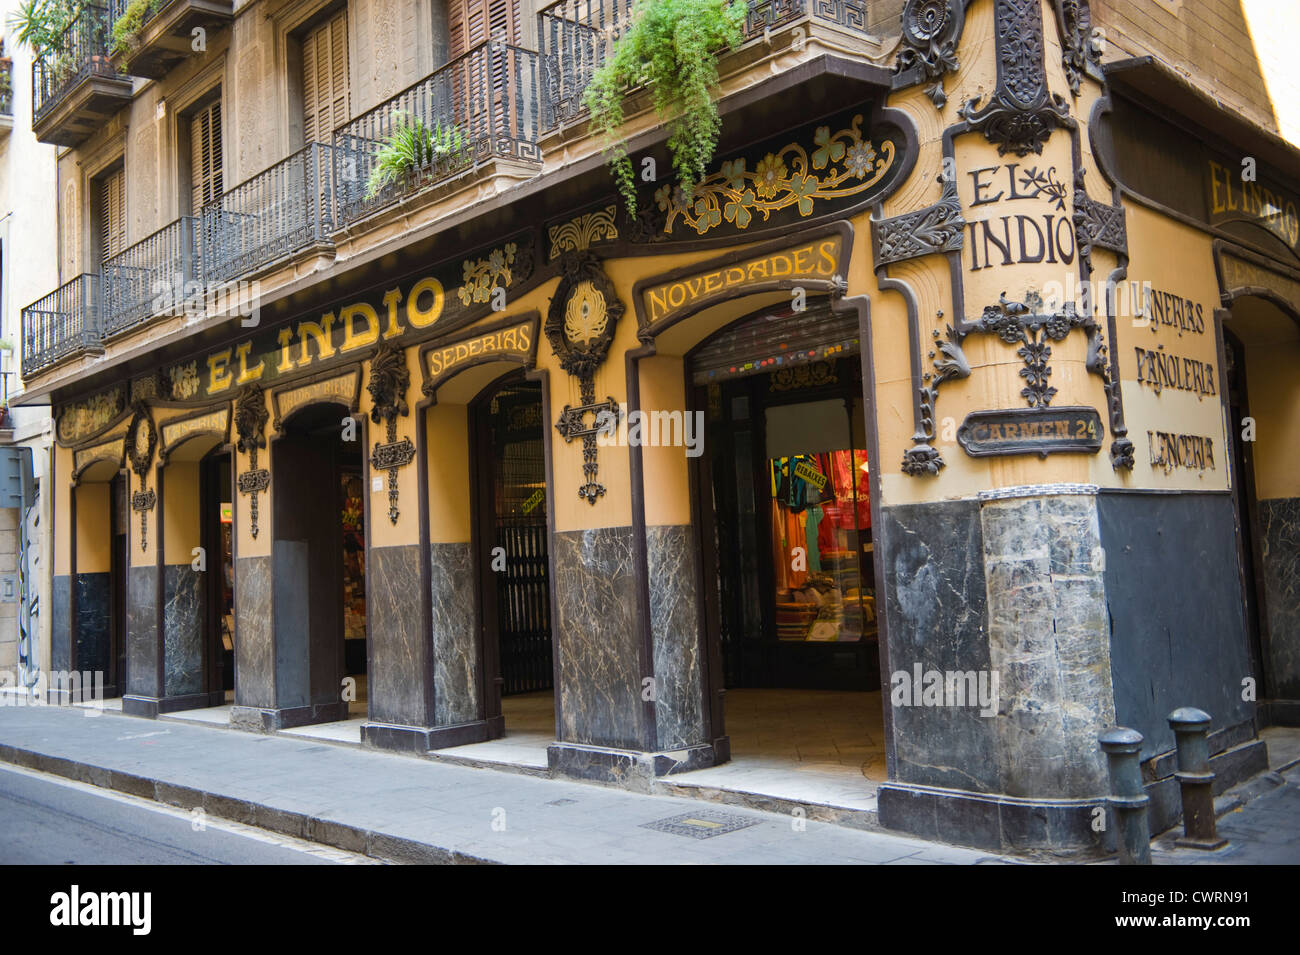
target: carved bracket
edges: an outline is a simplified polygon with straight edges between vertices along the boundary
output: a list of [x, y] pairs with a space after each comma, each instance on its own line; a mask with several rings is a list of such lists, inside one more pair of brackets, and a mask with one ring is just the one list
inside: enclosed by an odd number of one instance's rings
[[1128, 255], [1125, 212], [1122, 205], [1111, 205], [1091, 199], [1084, 188], [1084, 172], [1081, 167], [1075, 178], [1073, 219], [1077, 237], [1079, 254], [1086, 261], [1088, 272], [1092, 271], [1090, 257], [1093, 246], [1104, 248], [1122, 255]]
[[576, 408], [565, 406], [555, 427], [569, 441], [580, 436], [583, 440], [585, 484], [578, 489], [579, 496], [593, 505], [607, 490], [595, 480], [598, 473], [596, 434], [601, 425], [586, 428], [585, 414], [612, 408], [617, 416], [619, 409], [611, 397], [607, 403], [597, 405], [594, 395], [594, 373], [608, 355], [617, 323], [625, 309], [598, 258], [589, 251], [565, 253], [561, 259], [563, 277], [550, 304], [544, 330], [563, 369], [579, 380], [582, 405]]
[[131, 508], [140, 514], [141, 528], [140, 546], [142, 551], [147, 550], [147, 514], [154, 509], [157, 499], [155, 491], [151, 488], [145, 491], [138, 491], [133, 493], [131, 499]]
[[367, 386], [373, 401], [371, 416], [372, 423], [385, 423], [387, 444], [376, 443], [371, 458], [371, 466], [377, 470], [388, 470], [389, 507], [388, 516], [395, 526], [399, 518], [397, 478], [398, 469], [413, 460], [416, 451], [409, 439], [404, 438], [399, 442], [396, 435], [397, 417], [410, 414], [406, 396], [411, 381], [404, 351], [390, 342], [384, 342], [375, 351], [371, 358], [369, 382]]
[[997, 0], [995, 9], [996, 29], [997, 87], [983, 107], [977, 109], [978, 97], [971, 99], [958, 111], [971, 130], [982, 132], [990, 143], [997, 145], [1000, 156], [1010, 151], [1019, 156], [1041, 152], [1044, 143], [1054, 129], [1073, 125], [1065, 99], [1049, 91], [1044, 63], [1044, 45], [1041, 0]]
[[1092, 29], [1088, 0], [1055, 0], [1055, 7], [1062, 48], [1062, 63], [1072, 94], [1078, 96], [1082, 77], [1085, 73], [1099, 70], [1104, 46], [1100, 31]]
[[962, 249], [966, 221], [962, 218], [959, 198], [954, 180], [944, 179], [943, 195], [938, 202], [930, 206], [894, 217], [872, 221], [874, 261], [877, 267], [933, 253], [940, 253]]
[[262, 389], [254, 385], [247, 385], [236, 400], [234, 423], [238, 437], [237, 450], [249, 456], [250, 469], [238, 475], [237, 484], [240, 493], [250, 494], [250, 533], [255, 540], [258, 535], [258, 493], [266, 490], [269, 486], [270, 475], [268, 470], [257, 467], [258, 450], [266, 446], [264, 431], [269, 417]]

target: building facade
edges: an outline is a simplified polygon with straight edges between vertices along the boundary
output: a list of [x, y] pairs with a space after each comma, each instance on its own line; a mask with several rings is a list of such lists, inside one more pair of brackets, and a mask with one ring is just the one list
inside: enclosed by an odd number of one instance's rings
[[[48, 400], [40, 399], [32, 406], [22, 406], [23, 381], [20, 365], [23, 307], [58, 285], [56, 218], [51, 216], [56, 194], [56, 148], [37, 141], [31, 123], [31, 53], [17, 42], [5, 23], [20, 5], [12, 0], [0, 0], [0, 397], [4, 410], [0, 414], [0, 675], [0, 685], [36, 688], [39, 675], [47, 669], [48, 659], [39, 654], [49, 646], [50, 624], [49, 607], [50, 560], [43, 533], [53, 516], [52, 495], [39, 493], [38, 488], [47, 488], [53, 448], [53, 425]], [[30, 506], [15, 506], [9, 491], [13, 478], [21, 485], [22, 456], [31, 460]]]
[[[1170, 710], [1192, 704], [1214, 715], [1216, 768], [1225, 783], [1264, 768], [1259, 727], [1300, 717], [1298, 390], [1300, 315], [1297, 152], [1277, 131], [1261, 72], [1237, 65], [1220, 84], [1196, 29], [1141, 32], [1120, 4], [1035, 0], [749, 3], [742, 45], [720, 59], [721, 138], [708, 174], [688, 198], [673, 182], [666, 133], [644, 90], [630, 94], [625, 132], [638, 186], [635, 209], [618, 195], [582, 102], [593, 71], [629, 26], [627, 1], [353, 0], [171, 1], [110, 45], [124, 5], [85, 6], [67, 34], [70, 59], [33, 67], [36, 135], [58, 145], [59, 288], [23, 312], [25, 396], [55, 406], [51, 667], [101, 671], [126, 712], [144, 716], [228, 704], [231, 725], [261, 731], [357, 718], [367, 745], [440, 752], [509, 734], [512, 698], [529, 693], [553, 709], [551, 772], [640, 786], [724, 764], [759, 744], [774, 711], [735, 706], [756, 698], [787, 709], [820, 693], [856, 694], [879, 742], [879, 771], [858, 774], [886, 826], [979, 846], [1097, 851], [1108, 837], [1093, 824], [1108, 787], [1097, 735], [1114, 723], [1138, 728], [1157, 820], [1173, 820]], [[1182, 2], [1174, 23], [1209, 23], [1245, 59], [1252, 41], [1237, 4]], [[424, 144], [414, 166], [385, 181], [383, 164], [410, 135]]]

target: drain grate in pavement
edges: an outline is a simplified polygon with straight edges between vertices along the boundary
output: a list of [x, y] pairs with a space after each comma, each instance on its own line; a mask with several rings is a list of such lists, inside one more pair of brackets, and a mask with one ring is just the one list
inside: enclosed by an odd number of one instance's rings
[[547, 805], [556, 806], [563, 806], [577, 803], [577, 800], [569, 798], [562, 798], [548, 802]]
[[699, 839], [708, 838], [756, 825], [759, 820], [737, 815], [707, 811], [705, 812], [689, 812], [644, 824], [640, 827]]

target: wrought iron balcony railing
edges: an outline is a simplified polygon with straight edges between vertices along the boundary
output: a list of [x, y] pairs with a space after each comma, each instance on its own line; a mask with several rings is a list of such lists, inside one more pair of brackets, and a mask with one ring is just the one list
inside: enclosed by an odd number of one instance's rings
[[157, 315], [183, 307], [193, 288], [190, 284], [202, 279], [198, 249], [197, 217], [183, 217], [106, 261], [102, 270], [103, 301], [101, 328], [106, 338], [147, 321]]
[[[615, 44], [626, 31], [632, 16], [633, 0], [559, 0], [538, 12], [538, 32], [543, 72], [543, 88], [549, 127], [571, 121], [585, 114], [584, 95], [595, 73], [610, 55]], [[818, 21], [868, 36], [868, 0], [749, 0], [744, 32], [746, 42], [761, 37], [768, 31], [806, 20]]]
[[108, 48], [111, 41], [111, 26], [107, 6], [86, 4], [63, 32], [54, 50], [37, 59], [32, 66], [33, 89], [32, 93], [33, 121], [38, 123], [63, 96], [88, 77], [95, 74], [117, 77], [109, 61]]
[[626, 30], [630, 22], [633, 0], [559, 0], [538, 12], [538, 35], [543, 64], [543, 88], [550, 107], [550, 125], [562, 124], [578, 117], [585, 111], [583, 96], [595, 73], [611, 53], [613, 46]]
[[334, 221], [331, 146], [313, 142], [292, 155], [233, 188], [203, 208], [199, 217], [202, 280], [209, 285], [234, 280], [313, 245], [329, 243]]
[[87, 273], [77, 277], [35, 303], [22, 310], [22, 375], [26, 378], [64, 358], [88, 349], [98, 349], [100, 341], [100, 275]]
[[[480, 161], [500, 157], [540, 162], [538, 139], [544, 121], [539, 112], [538, 53], [493, 40], [482, 43], [409, 88], [336, 129], [333, 136], [338, 226], [354, 222], [401, 198], [448, 178]], [[386, 155], [395, 155], [403, 142], [413, 140], [418, 144], [392, 181], [382, 182], [372, 179]]]

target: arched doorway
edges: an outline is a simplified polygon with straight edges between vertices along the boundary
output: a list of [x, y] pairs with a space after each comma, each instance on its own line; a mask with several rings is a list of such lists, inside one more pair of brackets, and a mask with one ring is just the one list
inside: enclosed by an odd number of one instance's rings
[[354, 737], [367, 714], [367, 672], [365, 495], [362, 488], [364, 433], [345, 405], [321, 402], [300, 407], [285, 419], [271, 444], [273, 509], [273, 596], [276, 660], [277, 706], [293, 713], [287, 725], [347, 720], [356, 723]]
[[1300, 303], [1288, 303], [1272, 295], [1236, 294], [1224, 325], [1224, 383], [1233, 451], [1233, 473], [1240, 525], [1243, 589], [1252, 660], [1261, 683], [1257, 690], [1265, 723], [1300, 725], [1300, 626], [1300, 605], [1297, 601], [1292, 570], [1300, 558], [1300, 448], [1293, 439], [1300, 430], [1300, 386], [1293, 371], [1300, 359]]
[[865, 790], [886, 778], [883, 704], [881, 700], [868, 433], [857, 311], [832, 309], [830, 298], [818, 298], [799, 310], [784, 302], [754, 311], [707, 337], [685, 356], [691, 411], [703, 416], [703, 452], [695, 468], [707, 638], [718, 672], [710, 677], [715, 689], [725, 689], [726, 727], [733, 767], [712, 773], [734, 772], [751, 763], [799, 777], [789, 794], [806, 794], [815, 779], [831, 789], [845, 785]]
[[487, 716], [501, 718], [502, 734], [547, 745], [555, 738], [553, 657], [550, 609], [548, 502], [541, 384], [524, 378], [522, 371], [509, 374], [486, 388], [472, 406], [475, 473], [474, 484], [475, 528]]

